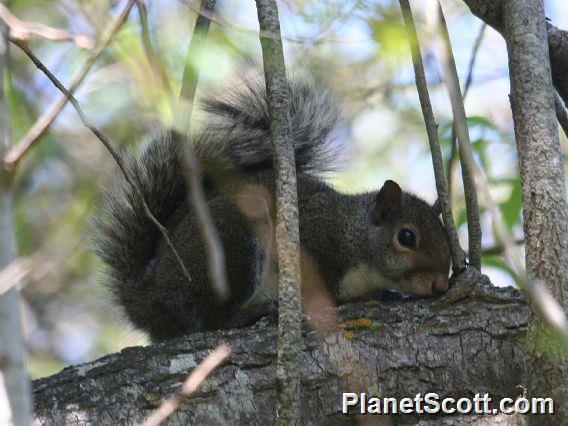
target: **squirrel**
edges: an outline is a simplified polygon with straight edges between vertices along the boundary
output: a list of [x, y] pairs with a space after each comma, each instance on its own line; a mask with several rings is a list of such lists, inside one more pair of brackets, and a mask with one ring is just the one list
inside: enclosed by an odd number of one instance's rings
[[[150, 210], [167, 231], [191, 278], [185, 276], [176, 258], [156, 227], [145, 214], [141, 201], [124, 178], [117, 179], [114, 188], [104, 190], [101, 212], [96, 219], [96, 251], [107, 268], [107, 284], [113, 297], [133, 324], [149, 334], [153, 341], [160, 341], [200, 331], [231, 328], [246, 324], [267, 307], [273, 307], [277, 298], [277, 266], [274, 236], [275, 206], [272, 148], [266, 90], [262, 80], [249, 82], [225, 95], [202, 101], [205, 119], [201, 130], [194, 131], [192, 141], [211, 217], [217, 227], [224, 253], [230, 295], [226, 301], [218, 300], [209, 282], [205, 246], [188, 194], [182, 168], [180, 142], [174, 132], [156, 133], [147, 137], [141, 154], [127, 156], [125, 160], [127, 171], [141, 191]], [[310, 290], [310, 282], [320, 282], [314, 288], [327, 292], [334, 303], [341, 303], [387, 289], [408, 295], [429, 296], [447, 290], [450, 256], [446, 233], [439, 217], [440, 209], [401, 189], [394, 181], [388, 179], [379, 190], [350, 195], [338, 192], [318, 176], [335, 168], [338, 151], [336, 141], [341, 115], [334, 96], [326, 89], [306, 80], [290, 79], [288, 85], [291, 131], [296, 161], [303, 295]]]

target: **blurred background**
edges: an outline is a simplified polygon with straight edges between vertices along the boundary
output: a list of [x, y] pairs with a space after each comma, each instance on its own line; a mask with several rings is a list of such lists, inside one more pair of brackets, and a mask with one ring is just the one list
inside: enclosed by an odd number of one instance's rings
[[[66, 106], [45, 134], [18, 166], [15, 184], [15, 222], [19, 256], [33, 256], [33, 269], [23, 283], [25, 333], [29, 352], [29, 370], [34, 378], [52, 374], [66, 365], [85, 362], [129, 346], [149, 343], [144, 335], [131, 328], [112, 305], [104, 287], [104, 273], [90, 246], [92, 231], [90, 220], [100, 204], [100, 188], [111, 183], [118, 167], [98, 140], [82, 125], [73, 108]], [[432, 202], [436, 197], [431, 161], [398, 0], [280, 0], [279, 4], [288, 73], [308, 74], [330, 86], [341, 99], [347, 123], [342, 135], [349, 145], [350, 158], [345, 170], [327, 178], [337, 187], [350, 193], [378, 187], [389, 178]], [[188, 45], [199, 5], [198, 0], [147, 0], [148, 35], [158, 57], [150, 60], [145, 50], [137, 6], [97, 60], [75, 95], [89, 118], [117, 147], [133, 146], [147, 131], [170, 122], [172, 112], [167, 87], [178, 93]], [[506, 46], [501, 36], [473, 16], [462, 2], [442, 1], [462, 86], [472, 73], [465, 103], [474, 151], [489, 180], [491, 194], [501, 210], [505, 224], [519, 241], [518, 250], [523, 255], [520, 186], [510, 107]], [[28, 46], [66, 86], [89, 54], [89, 41], [97, 41], [122, 10], [127, 1], [89, 0], [12, 0], [8, 9], [22, 21], [40, 23], [86, 37], [86, 44], [32, 37]], [[248, 60], [261, 61], [255, 2], [238, 0], [219, 0], [206, 49], [192, 61], [201, 68], [199, 97], [230, 84]], [[14, 144], [60, 94], [17, 47], [12, 46], [8, 96]], [[451, 157], [451, 105], [440, 78], [439, 51], [436, 36], [437, 2], [433, 0], [412, 1], [445, 160]], [[481, 204], [484, 254], [483, 270], [497, 286], [515, 285], [517, 277], [502, 258], [489, 213]], [[452, 168], [452, 202], [463, 248], [467, 248], [467, 231], [459, 165]], [[547, 15], [555, 26], [568, 29], [568, 11], [564, 0], [545, 0]], [[562, 149], [566, 154], [568, 142], [560, 130]], [[159, 75], [168, 75], [169, 85]]]

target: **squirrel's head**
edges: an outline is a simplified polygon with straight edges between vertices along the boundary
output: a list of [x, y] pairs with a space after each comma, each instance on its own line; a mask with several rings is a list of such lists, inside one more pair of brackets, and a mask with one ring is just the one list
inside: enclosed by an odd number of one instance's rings
[[409, 193], [403, 192], [397, 183], [388, 179], [376, 196], [370, 212], [371, 228], [371, 249], [381, 254], [376, 259], [378, 268], [387, 280], [392, 283], [392, 289], [408, 294], [426, 296], [446, 291], [448, 287], [448, 275], [451, 261], [446, 232], [439, 218], [440, 212], [437, 203], [433, 206]]

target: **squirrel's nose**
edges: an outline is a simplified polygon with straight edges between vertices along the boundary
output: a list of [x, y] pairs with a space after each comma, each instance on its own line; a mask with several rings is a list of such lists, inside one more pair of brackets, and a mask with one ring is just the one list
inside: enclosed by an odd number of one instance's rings
[[447, 291], [449, 286], [447, 276], [442, 274], [438, 274], [433, 277], [432, 286], [432, 294], [439, 294]]

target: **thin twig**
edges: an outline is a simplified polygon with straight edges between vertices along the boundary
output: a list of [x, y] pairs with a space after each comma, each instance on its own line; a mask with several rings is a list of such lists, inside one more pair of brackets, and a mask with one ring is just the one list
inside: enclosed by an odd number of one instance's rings
[[[68, 96], [64, 94], [55, 100], [27, 132], [25, 136], [16, 143], [4, 157], [4, 163], [7, 170], [14, 170], [21, 159], [28, 151], [42, 136], [66, 104], [68, 100]], [[136, 0], [129, 0], [114, 23], [102, 37], [97, 45], [86, 59], [84, 64], [74, 76], [70, 80], [70, 84], [67, 92], [73, 95], [84, 79], [94, 63], [101, 53], [111, 40], [114, 35], [121, 27], [128, 16], [130, 11]], [[17, 39], [12, 41], [17, 43]]]
[[454, 127], [457, 135], [465, 197], [468, 229], [469, 249], [469, 264], [481, 272], [481, 230], [474, 170], [475, 166], [475, 161], [471, 145], [463, 99], [449, 35], [441, 5], [438, 1], [439, 11], [440, 29], [444, 43], [446, 56], [443, 66], [443, 78], [449, 92], [454, 119]]
[[141, 202], [146, 216], [150, 219], [158, 229], [169, 247], [176, 258], [177, 262], [188, 281], [191, 281], [191, 277], [184, 264], [179, 254], [173, 245], [166, 230], [151, 212], [141, 191], [132, 179], [127, 170], [120, 156], [114, 149], [105, 135], [89, 122], [78, 102], [74, 97], [34, 54], [24, 42], [12, 42], [16, 45], [29, 57], [39, 70], [41, 70], [50, 80], [65, 96], [73, 106], [84, 126], [88, 128], [103, 144], [112, 156], [119, 167], [125, 179], [137, 196]]
[[162, 403], [145, 421], [141, 426], [158, 426], [179, 409], [182, 402], [193, 395], [212, 372], [222, 363], [228, 358], [231, 352], [229, 346], [225, 345], [221, 345], [211, 353], [192, 371], [183, 384], [179, 392]]
[[167, 94], [169, 100], [173, 103], [174, 96], [170, 81], [165, 67], [163, 63], [153, 47], [150, 37], [146, 4], [144, 0], [136, 0], [140, 23], [142, 40], [143, 47], [149, 63], [155, 74], [159, 79], [162, 87]]
[[[472, 83], [473, 81], [473, 71], [477, 57], [485, 32], [487, 24], [483, 23], [473, 46], [468, 67], [468, 72], [463, 91], [463, 100], [465, 101]], [[457, 140], [455, 132], [455, 128], [452, 124], [451, 143], [451, 151], [447, 166], [448, 194], [451, 203], [453, 182], [453, 168], [455, 163], [457, 152]]]
[[529, 280], [518, 251], [515, 246], [517, 242], [510, 231], [504, 224], [501, 212], [491, 196], [487, 179], [484, 173], [480, 168], [476, 166], [475, 171], [479, 190], [484, 204], [491, 214], [492, 224], [495, 231], [495, 236], [502, 247], [505, 260], [509, 266], [520, 278], [520, 282], [522, 286], [528, 294], [531, 301], [536, 307], [547, 324], [557, 331], [564, 342], [568, 346], [568, 321], [566, 315], [558, 302], [544, 283], [540, 280]]
[[428, 92], [427, 84], [415, 26], [410, 5], [408, 0], [399, 0], [403, 14], [406, 29], [412, 53], [412, 57], [417, 89], [424, 118], [431, 152], [438, 197], [441, 206], [443, 222], [448, 233], [450, 250], [452, 259], [452, 268], [456, 274], [464, 270], [466, 266], [464, 252], [460, 246], [456, 228], [451, 211], [446, 184], [446, 179], [444, 175], [444, 164], [439, 142], [438, 130]]
[[[496, 255], [500, 255], [504, 253], [506, 249], [505, 245], [501, 243], [499, 243], [492, 246], [484, 247], [482, 249], [482, 254], [485, 256]], [[521, 245], [525, 244], [525, 242], [524, 238], [520, 238], [513, 241], [511, 242], [515, 245]]]
[[174, 126], [182, 154], [182, 170], [189, 192], [190, 204], [194, 210], [207, 251], [208, 269], [211, 284], [219, 300], [226, 300], [229, 296], [229, 289], [227, 281], [224, 252], [217, 229], [211, 217], [205, 194], [203, 189], [199, 167], [192, 144], [191, 121], [194, 101], [199, 75], [199, 68], [190, 62], [196, 59], [200, 50], [204, 48], [211, 20], [206, 16], [213, 13], [215, 5], [215, 0], [201, 0], [201, 12], [197, 18], [186, 58], [178, 107], [175, 116]]
[[[328, 38], [324, 34], [321, 34], [317, 37], [295, 37], [278, 35], [268, 31], [261, 31], [260, 32], [261, 37], [276, 40], [281, 39], [293, 43], [314, 46], [325, 44], [341, 44], [346, 45], [370, 43], [376, 41], [372, 38], [355, 40], [336, 39]], [[226, 18], [222, 17], [216, 17], [211, 13], [198, 8], [188, 0], [184, 2], [187, 6], [187, 7], [200, 16], [206, 18], [220, 26], [226, 28], [236, 31], [253, 35], [258, 35], [258, 31], [253, 29], [246, 28], [238, 25]]]
[[563, 102], [556, 90], [554, 90], [555, 109], [558, 122], [563, 130], [564, 134], [568, 137], [568, 114], [565, 107]]
[[36, 35], [45, 39], [56, 41], [73, 41], [80, 49], [91, 49], [94, 44], [93, 39], [87, 36], [81, 35], [73, 35], [68, 31], [43, 25], [43, 24], [22, 21], [10, 12], [9, 9], [0, 3], [0, 17], [10, 29], [9, 38], [16, 40], [29, 41], [32, 35]]

